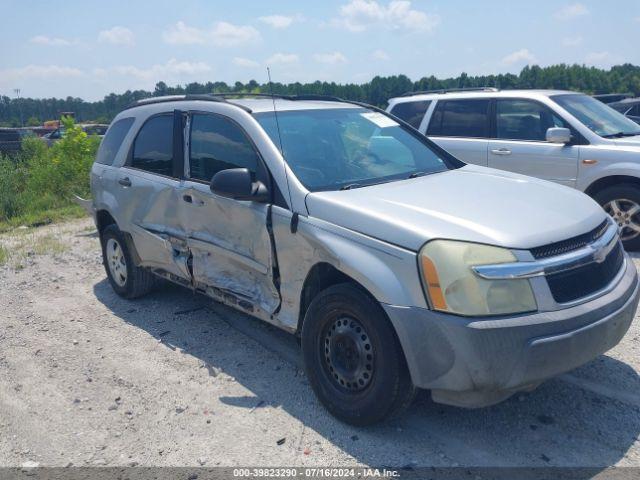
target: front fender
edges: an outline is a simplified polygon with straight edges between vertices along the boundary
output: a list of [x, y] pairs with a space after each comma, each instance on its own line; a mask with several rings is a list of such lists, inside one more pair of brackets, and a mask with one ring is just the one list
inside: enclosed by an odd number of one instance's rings
[[274, 208], [273, 224], [281, 282], [281, 290], [282, 302], [278, 320], [284, 328], [294, 330], [298, 325], [302, 289], [307, 276], [313, 267], [319, 263], [327, 263], [360, 284], [379, 302], [394, 305], [427, 307], [419, 275], [416, 253], [312, 217], [299, 217], [297, 231], [292, 233], [290, 227], [291, 213]]
[[318, 261], [327, 262], [362, 285], [366, 289], [380, 302], [396, 305], [413, 305], [415, 299], [412, 294], [412, 289], [407, 287], [410, 281], [419, 285], [419, 279], [416, 254], [399, 248], [386, 245], [382, 248], [372, 245], [368, 242], [341, 235], [334, 231], [329, 231], [315, 225], [306, 232], [306, 239], [317, 246], [322, 246], [322, 250], [318, 249]]
[[[606, 155], [600, 153], [599, 149], [593, 149], [589, 150], [585, 149], [581, 154], [582, 161], [581, 163], [576, 187], [583, 192], [588, 190], [591, 185], [604, 178], [614, 176], [625, 176], [640, 179], [640, 152], [630, 151], [623, 151], [615, 152], [614, 156], [609, 150]], [[583, 160], [595, 160], [598, 162], [594, 165], [585, 165]], [[615, 158], [608, 158], [611, 156]]]

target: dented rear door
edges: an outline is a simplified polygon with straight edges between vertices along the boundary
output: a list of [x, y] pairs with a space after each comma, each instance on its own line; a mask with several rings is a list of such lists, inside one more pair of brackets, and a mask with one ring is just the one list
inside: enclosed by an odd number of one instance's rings
[[120, 228], [131, 235], [142, 266], [165, 271], [190, 281], [190, 274], [187, 266], [188, 252], [186, 246], [186, 237], [180, 216], [179, 201], [180, 179], [176, 178], [174, 165], [175, 155], [173, 141], [173, 112], [168, 112], [148, 118], [137, 134], [125, 165], [117, 171], [116, 185], [118, 189], [119, 219]]

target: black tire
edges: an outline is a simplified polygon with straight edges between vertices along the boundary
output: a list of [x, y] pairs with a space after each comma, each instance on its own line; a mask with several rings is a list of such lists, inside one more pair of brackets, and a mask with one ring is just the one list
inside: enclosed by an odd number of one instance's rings
[[[640, 206], [640, 187], [632, 184], [621, 184], [605, 188], [597, 192], [593, 197], [614, 219], [619, 226], [624, 227], [626, 222], [633, 221], [635, 225], [640, 225], [640, 212], [628, 218], [624, 217], [624, 209], [628, 209], [634, 203]], [[624, 248], [629, 251], [635, 251], [640, 250], [640, 233], [634, 237], [625, 239], [625, 235], [628, 235], [631, 230], [627, 227], [621, 231], [621, 236]], [[622, 216], [614, 216], [612, 210], [606, 206], [615, 200], [619, 201], [622, 209]]]
[[341, 421], [358, 426], [370, 425], [399, 414], [410, 405], [415, 395], [415, 388], [411, 381], [402, 349], [390, 322], [379, 304], [357, 286], [347, 283], [332, 286], [318, 294], [309, 307], [304, 320], [301, 338], [303, 356], [306, 372], [313, 390], [325, 407]]
[[[131, 299], [139, 297], [144, 295], [151, 291], [158, 283], [157, 277], [147, 270], [136, 266], [123, 234], [115, 224], [107, 226], [102, 232], [101, 239], [103, 262], [109, 281], [114, 291], [120, 296], [124, 298]], [[122, 254], [122, 258], [124, 262], [119, 265], [120, 273], [109, 266], [113, 252], [108, 252], [107, 249], [113, 249], [114, 244], [120, 247]]]

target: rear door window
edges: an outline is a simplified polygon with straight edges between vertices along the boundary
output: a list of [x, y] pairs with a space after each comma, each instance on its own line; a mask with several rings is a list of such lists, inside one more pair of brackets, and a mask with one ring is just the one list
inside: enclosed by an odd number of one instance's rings
[[415, 128], [418, 129], [425, 114], [432, 101], [416, 101], [414, 102], [405, 102], [396, 104], [392, 109], [390, 113], [403, 120]]
[[427, 135], [457, 137], [482, 138], [488, 138], [490, 130], [489, 125], [489, 111], [490, 99], [465, 99], [463, 100], [452, 100], [438, 101], [427, 131]]
[[117, 121], [110, 127], [101, 143], [96, 159], [96, 163], [107, 165], [112, 165], [123, 141], [130, 129], [134, 121], [134, 117], [128, 117]]
[[152, 117], [146, 122], [138, 133], [134, 145], [131, 162], [131, 166], [138, 169], [165, 176], [172, 176], [173, 172], [173, 115], [168, 114]]

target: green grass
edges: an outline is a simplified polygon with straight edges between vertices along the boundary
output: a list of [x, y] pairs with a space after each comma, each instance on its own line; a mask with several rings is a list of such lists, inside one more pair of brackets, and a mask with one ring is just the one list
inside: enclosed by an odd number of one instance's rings
[[77, 204], [73, 204], [57, 208], [49, 209], [42, 211], [33, 211], [16, 216], [4, 221], [0, 222], [0, 233], [6, 232], [20, 226], [35, 227], [57, 222], [70, 219], [79, 218], [86, 216], [86, 212]]

